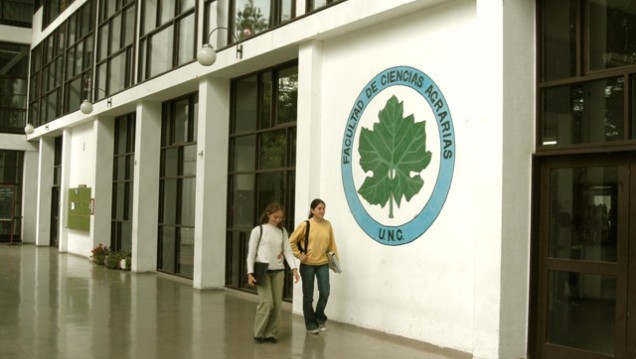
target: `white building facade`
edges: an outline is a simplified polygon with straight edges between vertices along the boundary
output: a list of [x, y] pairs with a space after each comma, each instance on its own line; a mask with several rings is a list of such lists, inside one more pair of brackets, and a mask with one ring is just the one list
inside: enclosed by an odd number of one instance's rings
[[[32, 44], [28, 120], [35, 130], [27, 136], [0, 134], [3, 149], [25, 151], [21, 241], [87, 257], [99, 243], [132, 253], [132, 272], [164, 272], [192, 280], [193, 289], [228, 288], [245, 291], [245, 237], [269, 200], [284, 203], [289, 231], [306, 218], [312, 198], [323, 198], [334, 230], [344, 274], [331, 274], [331, 294], [326, 312], [330, 319], [413, 339], [481, 358], [506, 358], [623, 357], [636, 350], [626, 339], [635, 329], [626, 314], [635, 305], [628, 295], [636, 287], [629, 278], [629, 214], [620, 217], [618, 253], [606, 269], [550, 260], [558, 256], [540, 243], [551, 234], [550, 203], [571, 201], [566, 195], [550, 200], [542, 186], [550, 183], [551, 161], [560, 156], [576, 156], [591, 150], [560, 145], [564, 135], [551, 136], [550, 118], [560, 115], [539, 99], [553, 86], [570, 85], [564, 78], [603, 79], [606, 73], [591, 71], [579, 62], [572, 75], [549, 79], [539, 57], [552, 52], [549, 24], [537, 21], [559, 11], [530, 0], [502, 1], [482, 0], [208, 1], [120, 1], [76, 0], [52, 19], [43, 6], [35, 13], [32, 31], [21, 41]], [[597, 324], [604, 321], [575, 315], [573, 306], [559, 311], [556, 271], [600, 275], [581, 283], [583, 297], [614, 304], [610, 332], [587, 334], [611, 340], [590, 347], [566, 340], [580, 321]], [[630, 64], [607, 75], [625, 79], [625, 127], [630, 130], [635, 68]], [[618, 149], [600, 148], [613, 160], [632, 156], [631, 134], [627, 129]], [[218, 57], [206, 67], [196, 60], [196, 53], [210, 36]], [[288, 283], [286, 293], [295, 313], [302, 314], [301, 286]], [[79, 227], [68, 222], [84, 204], [89, 212]], [[562, 1], [563, 13], [575, 16], [579, 5]], [[88, 204], [74, 198], [81, 189], [88, 189]], [[264, 19], [246, 17], [247, 10], [260, 9]], [[621, 175], [630, 165], [629, 159], [616, 165]], [[607, 1], [603, 5], [616, 10], [620, 1]], [[573, 325], [568, 329], [554, 324], [556, 319]], [[568, 281], [566, 294], [573, 297], [574, 286]], [[85, 98], [93, 108], [79, 110]], [[626, 9], [629, 25], [636, 11]], [[604, 203], [621, 195], [598, 197]], [[606, 277], [616, 278], [612, 288]]]

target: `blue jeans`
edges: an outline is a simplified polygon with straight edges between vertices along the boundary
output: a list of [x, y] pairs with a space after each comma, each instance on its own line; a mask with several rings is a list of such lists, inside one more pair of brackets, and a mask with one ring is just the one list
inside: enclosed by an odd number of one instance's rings
[[[329, 269], [328, 264], [317, 266], [301, 264], [300, 265], [300, 274], [302, 279], [303, 301], [303, 311], [306, 328], [308, 330], [318, 329], [320, 325], [325, 323], [328, 320], [325, 314], [325, 310], [330, 292], [329, 273]], [[315, 311], [313, 307], [314, 281], [314, 277], [317, 279], [319, 296]]]

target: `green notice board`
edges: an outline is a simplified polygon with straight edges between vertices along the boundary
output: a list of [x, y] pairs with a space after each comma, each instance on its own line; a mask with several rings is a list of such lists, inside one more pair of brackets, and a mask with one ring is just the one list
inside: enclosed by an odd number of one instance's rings
[[85, 231], [90, 231], [90, 219], [92, 211], [91, 188], [85, 187], [69, 188], [67, 228]]

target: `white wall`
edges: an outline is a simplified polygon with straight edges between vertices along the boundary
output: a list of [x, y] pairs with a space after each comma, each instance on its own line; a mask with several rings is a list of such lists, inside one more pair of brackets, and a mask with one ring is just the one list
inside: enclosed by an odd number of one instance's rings
[[[67, 214], [68, 198], [67, 193], [69, 188], [75, 188], [81, 185], [85, 185], [91, 189], [91, 196], [94, 197], [95, 189], [95, 167], [98, 165], [95, 160], [96, 156], [96, 137], [93, 122], [88, 123], [75, 127], [66, 132], [70, 138], [65, 138], [64, 145], [68, 147], [63, 149], [63, 153], [68, 153], [69, 158], [68, 167], [62, 171], [68, 171], [68, 179], [67, 186], [62, 185], [61, 190], [61, 194], [66, 200], [62, 202], [62, 208], [61, 229], [67, 233], [66, 237], [62, 236], [60, 239], [60, 247], [63, 247], [62, 242], [66, 241], [66, 251], [84, 256], [89, 256], [93, 245], [91, 238], [91, 234], [94, 229], [92, 225], [89, 232], [67, 228]], [[102, 200], [110, 200], [108, 197]]]
[[[505, 146], [512, 146], [521, 139], [525, 145], [520, 151], [506, 154], [508, 166], [517, 163], [524, 171], [507, 177], [508, 190], [525, 190], [529, 193], [532, 116], [532, 96], [520, 106], [507, 106], [504, 119], [504, 77], [503, 2], [451, 1], [321, 43], [308, 43], [301, 46], [299, 65], [301, 84], [299, 107], [296, 218], [298, 223], [306, 217], [308, 204], [315, 196], [327, 202], [327, 217], [333, 224], [344, 270], [342, 275], [332, 274], [331, 294], [327, 315], [333, 319], [472, 353], [477, 357], [521, 357], [525, 351], [525, 334], [527, 306], [527, 251], [529, 240], [529, 195], [520, 199], [512, 193], [503, 198], [502, 184]], [[348, 206], [341, 176], [341, 149], [347, 118], [357, 97], [369, 81], [381, 71], [393, 66], [411, 66], [427, 74], [442, 91], [452, 115], [456, 144], [456, 156], [451, 188], [440, 214], [428, 230], [418, 239], [405, 245], [389, 246], [376, 242], [359, 227]], [[521, 227], [512, 245], [502, 248], [503, 205], [515, 214], [507, 216]], [[523, 82], [509, 87], [509, 98], [532, 95], [531, 70]], [[508, 261], [506, 283], [501, 283], [503, 250], [513, 249], [518, 269]], [[520, 37], [525, 41], [509, 52], [525, 48], [532, 61], [532, 36], [509, 37], [509, 45]], [[509, 84], [528, 69], [519, 64], [506, 73]], [[295, 286], [294, 312], [302, 314], [301, 287]], [[507, 134], [517, 133], [515, 140], [504, 141], [503, 123], [512, 118], [518, 119], [506, 127]], [[435, 128], [427, 127], [427, 141], [435, 145]], [[505, 329], [517, 331], [503, 336], [501, 322], [506, 321]], [[502, 304], [503, 292], [510, 293], [510, 303]], [[434, 126], [435, 118], [426, 118], [427, 126]], [[516, 322], [501, 317], [504, 310]], [[316, 62], [320, 64], [320, 75], [315, 74]], [[534, 19], [528, 18], [525, 26], [532, 25]], [[312, 81], [312, 85], [302, 84], [302, 80]], [[508, 349], [502, 349], [504, 339]], [[513, 233], [509, 224], [508, 235]]]

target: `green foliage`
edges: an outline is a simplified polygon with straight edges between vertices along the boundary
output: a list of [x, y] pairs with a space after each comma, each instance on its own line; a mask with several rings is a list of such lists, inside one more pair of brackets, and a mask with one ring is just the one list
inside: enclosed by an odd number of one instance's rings
[[240, 39], [246, 38], [268, 29], [269, 25], [267, 21], [262, 13], [261, 9], [254, 4], [254, 0], [248, 0], [243, 9], [237, 12], [236, 23], [236, 28], [238, 31]]
[[429, 165], [432, 155], [430, 151], [426, 151], [426, 141], [425, 122], [416, 123], [413, 114], [403, 118], [403, 103], [394, 95], [387, 102], [385, 106], [379, 113], [379, 123], [375, 123], [372, 130], [361, 128], [359, 151], [361, 156], [360, 165], [365, 172], [372, 172], [372, 176], [367, 176], [358, 193], [372, 205], [380, 205], [384, 208], [389, 202], [389, 218], [393, 218], [393, 202], [399, 207], [403, 197], [408, 201], [422, 189], [424, 182], [419, 173]]
[[124, 258], [123, 254], [119, 251], [112, 251], [106, 258], [105, 262], [105, 266], [110, 269], [119, 269], [119, 265], [120, 261]]

